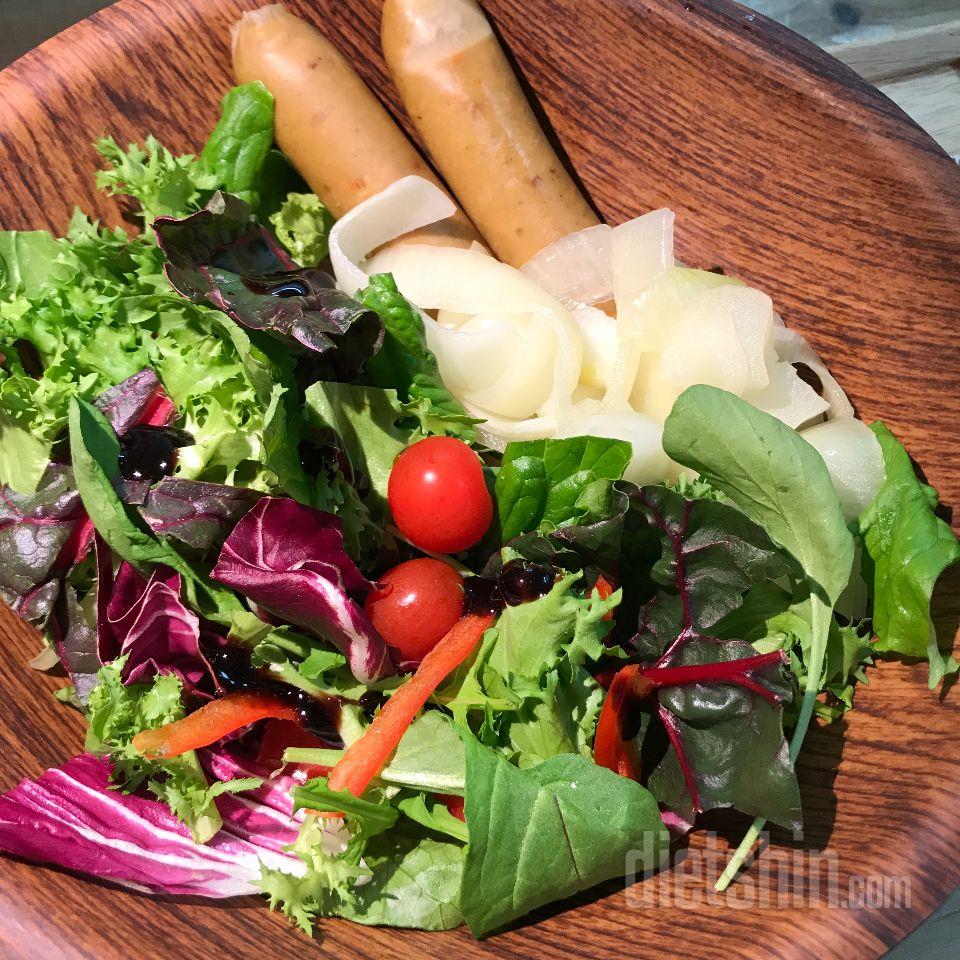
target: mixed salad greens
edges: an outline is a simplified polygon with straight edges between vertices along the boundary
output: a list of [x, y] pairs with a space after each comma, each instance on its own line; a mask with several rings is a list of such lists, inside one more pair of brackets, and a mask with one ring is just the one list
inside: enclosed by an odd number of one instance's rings
[[[626, 853], [643, 850], [652, 869], [703, 811], [729, 807], [758, 819], [722, 881], [734, 876], [764, 820], [798, 830], [803, 819], [794, 764], [810, 722], [838, 720], [878, 657], [929, 659], [931, 687], [959, 668], [937, 645], [929, 603], [938, 576], [960, 549], [903, 447], [881, 422], [871, 426], [882, 453], [882, 482], [866, 509], [847, 517], [824, 457], [790, 425], [720, 386], [689, 385], [666, 408], [661, 448], [676, 470], [663, 482], [637, 482], [631, 443], [587, 434], [519, 439], [493, 449], [483, 421], [447, 388], [421, 312], [389, 272], [339, 284], [323, 269], [333, 220], [273, 144], [273, 99], [260, 83], [231, 89], [218, 124], [198, 156], [175, 156], [150, 137], [142, 147], [101, 140], [100, 187], [123, 198], [142, 233], [106, 229], [77, 211], [64, 239], [42, 231], [0, 233], [0, 596], [48, 639], [34, 666], [64, 665], [71, 682], [56, 695], [87, 716], [87, 752], [0, 797], [0, 849], [144, 891], [222, 897], [259, 890], [308, 932], [318, 916], [433, 930], [465, 924], [481, 937], [548, 903], [623, 874]], [[682, 282], [710, 284], [687, 270]]]

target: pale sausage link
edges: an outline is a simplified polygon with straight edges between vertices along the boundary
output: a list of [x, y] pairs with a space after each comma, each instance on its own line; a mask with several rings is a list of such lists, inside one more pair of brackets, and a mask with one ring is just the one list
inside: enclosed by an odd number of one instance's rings
[[[262, 81], [276, 99], [276, 143], [335, 217], [339, 217], [404, 176], [416, 174], [442, 186], [400, 129], [345, 58], [315, 28], [279, 5], [270, 5], [246, 14], [233, 28], [233, 67], [238, 82]], [[460, 210], [452, 219], [409, 235], [414, 241], [464, 247], [480, 241], [479, 235]]]
[[518, 268], [547, 245], [568, 234], [598, 224], [597, 218], [561, 163], [542, 130], [485, 16], [473, 0], [385, 0], [382, 22], [383, 52], [403, 101], [435, 165], [494, 253], [502, 260]]

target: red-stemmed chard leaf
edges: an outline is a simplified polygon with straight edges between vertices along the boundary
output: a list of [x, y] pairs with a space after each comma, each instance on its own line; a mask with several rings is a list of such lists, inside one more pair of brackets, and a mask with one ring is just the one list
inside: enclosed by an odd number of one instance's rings
[[236, 197], [216, 192], [204, 210], [183, 219], [159, 218], [154, 224], [158, 242], [168, 261], [165, 270], [169, 282], [180, 294], [195, 303], [205, 303], [219, 309], [246, 328], [266, 331], [296, 345], [322, 361], [319, 367], [328, 379], [352, 379], [382, 345], [384, 333], [379, 315], [337, 289], [334, 280], [325, 272], [312, 268], [300, 269], [279, 247], [271, 235], [251, 218], [249, 207]]
[[26, 780], [0, 797], [0, 850], [12, 855], [82, 873], [142, 892], [220, 898], [256, 893], [262, 865], [296, 875], [304, 873], [302, 861], [282, 849], [297, 839], [298, 819], [277, 806], [248, 795], [242, 801], [235, 797], [223, 815], [223, 827], [208, 844], [195, 844], [186, 825], [173, 815], [165, 803], [118, 791], [112, 781], [109, 761], [86, 753], [42, 774], [37, 780]]
[[367, 591], [372, 587], [343, 548], [342, 521], [333, 514], [303, 505], [291, 499], [265, 497], [242, 518], [227, 538], [211, 577], [241, 593], [279, 620], [305, 628], [337, 646], [344, 654], [353, 673], [361, 682], [372, 682], [395, 672], [384, 642], [360, 606], [348, 594], [352, 591]]
[[167, 478], [152, 487], [140, 509], [140, 513], [156, 535], [175, 540], [177, 549], [182, 549], [199, 560], [219, 550], [235, 524], [263, 496], [259, 491], [179, 478]]
[[118, 385], [107, 390], [95, 399], [94, 404], [110, 423], [116, 433], [120, 436], [132, 427], [141, 425], [166, 426], [176, 417], [175, 406], [165, 391], [159, 378], [153, 369], [145, 368]]
[[[63, 623], [52, 623], [51, 616], [61, 596], [63, 580], [75, 566], [85, 558], [93, 542], [94, 528], [82, 505], [70, 464], [64, 461], [55, 446], [53, 457], [34, 494], [21, 494], [6, 486], [0, 487], [0, 547], [4, 560], [0, 574], [0, 598], [23, 619], [41, 629], [51, 626], [51, 639], [56, 643], [66, 629]], [[101, 394], [94, 402], [120, 436], [135, 425], [164, 426], [175, 416], [175, 409], [155, 372], [147, 368]], [[65, 609], [59, 612], [59, 620], [71, 619]]]
[[[180, 600], [181, 576], [165, 566], [157, 566], [145, 580], [132, 565], [122, 562], [111, 585], [105, 611], [98, 616], [99, 651], [102, 662], [111, 661], [122, 655], [126, 657], [122, 677], [125, 684], [146, 682], [159, 673], [176, 673], [189, 686], [196, 685], [208, 671], [199, 649], [200, 621]], [[105, 570], [101, 570], [97, 593], [102, 598], [106, 595]]]
[[[643, 779], [664, 807], [691, 823], [698, 812], [729, 806], [752, 816], [761, 816], [797, 830], [801, 822], [799, 792], [782, 727], [782, 706], [792, 698], [793, 688], [783, 651], [760, 655], [748, 642], [711, 638], [709, 631], [723, 616], [740, 606], [744, 592], [754, 583], [795, 572], [795, 562], [772, 543], [764, 531], [733, 507], [711, 500], [688, 500], [665, 487], [647, 487], [631, 493], [631, 509], [661, 543], [661, 554], [648, 573], [655, 592], [643, 606], [639, 629], [631, 645], [634, 662], [621, 669], [613, 680], [599, 721], [595, 751], [598, 762]], [[640, 755], [631, 759], [634, 738]]]
[[60, 593], [60, 580], [86, 552], [93, 533], [75, 486], [72, 470], [69, 465], [50, 463], [33, 494], [21, 494], [6, 486], [0, 488], [0, 551], [4, 559], [0, 571], [0, 597], [22, 618], [41, 629], [45, 627]]

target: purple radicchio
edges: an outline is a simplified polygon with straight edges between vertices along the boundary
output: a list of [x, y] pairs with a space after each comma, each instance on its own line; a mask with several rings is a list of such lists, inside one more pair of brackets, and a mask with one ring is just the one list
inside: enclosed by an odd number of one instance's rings
[[299, 269], [264, 228], [252, 220], [249, 207], [236, 197], [217, 192], [202, 211], [180, 220], [164, 217], [154, 223], [159, 245], [167, 258], [166, 275], [173, 288], [193, 302], [211, 304], [248, 329], [268, 331], [323, 360], [324, 379], [353, 379], [365, 362], [379, 350], [385, 333], [378, 314], [337, 289], [331, 276], [314, 268]]
[[200, 623], [198, 617], [186, 607], [180, 598], [181, 577], [178, 573], [162, 565], [155, 568], [146, 580], [128, 562], [122, 562], [113, 580], [108, 563], [98, 563], [98, 657], [103, 664], [125, 655], [122, 679], [125, 684], [145, 682], [160, 673], [176, 673], [189, 686], [196, 685], [208, 670], [199, 650]]
[[[223, 828], [205, 846], [192, 841], [187, 827], [161, 802], [117, 791], [111, 782], [111, 766], [107, 760], [86, 753], [42, 774], [37, 780], [26, 780], [0, 797], [0, 850], [15, 856], [79, 872], [142, 892], [222, 898], [256, 893], [262, 865], [296, 875], [303, 874], [303, 862], [282, 848], [296, 839], [299, 823], [282, 805], [268, 805], [252, 793], [230, 798], [230, 807], [223, 806]], [[260, 787], [260, 796], [274, 797]]]
[[368, 684], [395, 672], [385, 645], [362, 608], [349, 596], [349, 591], [366, 591], [372, 587], [343, 548], [342, 521], [335, 515], [297, 503], [293, 499], [264, 497], [237, 525], [227, 539], [211, 577], [242, 594], [280, 620], [305, 628], [335, 644], [344, 654], [355, 677]]

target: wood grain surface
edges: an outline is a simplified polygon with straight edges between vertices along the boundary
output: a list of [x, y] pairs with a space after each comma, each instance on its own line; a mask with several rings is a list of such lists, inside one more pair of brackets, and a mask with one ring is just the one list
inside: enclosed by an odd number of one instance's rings
[[[960, 471], [955, 458], [960, 410], [960, 171], [914, 123], [864, 81], [804, 40], [732, 3], [625, 0], [488, 0], [489, 9], [600, 212], [613, 223], [665, 204], [678, 211], [677, 255], [692, 265], [723, 267], [772, 293], [779, 310], [819, 348], [867, 420], [880, 416], [901, 436], [949, 505], [960, 502]], [[718, 862], [698, 876], [700, 858], [680, 850], [677, 867], [627, 892], [617, 883], [536, 915], [525, 925], [480, 944], [461, 931], [445, 934], [408, 933], [325, 922], [325, 943], [311, 943], [253, 898], [223, 903], [152, 899], [8, 860], [0, 861], [0, 956], [164, 960], [222, 955], [241, 960], [280, 957], [518, 957], [803, 958], [875, 958], [931, 911], [960, 880], [960, 824], [955, 809], [960, 751], [958, 698], [927, 692], [924, 667], [890, 664], [873, 673], [845, 727], [820, 730], [809, 738], [800, 764], [807, 828], [804, 839], [778, 838], [724, 903], [704, 900]], [[0, 74], [0, 225], [64, 229], [74, 203], [118, 223], [119, 209], [94, 191], [91, 140], [105, 131], [124, 141], [153, 133], [177, 152], [197, 148], [216, 117], [218, 95], [228, 87], [227, 26], [252, 0], [124, 0], [47, 43]], [[24, 667], [40, 640], [5, 611], [0, 614], [0, 734], [3, 789], [80, 750], [81, 720], [49, 696], [59, 682]], [[336, 40], [393, 109], [397, 105], [378, 53], [375, 0], [301, 0], [291, 3]], [[905, 906], [843, 908], [852, 877], [900, 877], [910, 886]], [[841, 905], [832, 907], [825, 892], [805, 903], [803, 852], [826, 852], [836, 865]], [[957, 580], [941, 590], [943, 623], [953, 636]], [[736, 839], [742, 825], [712, 820], [723, 836]]]

